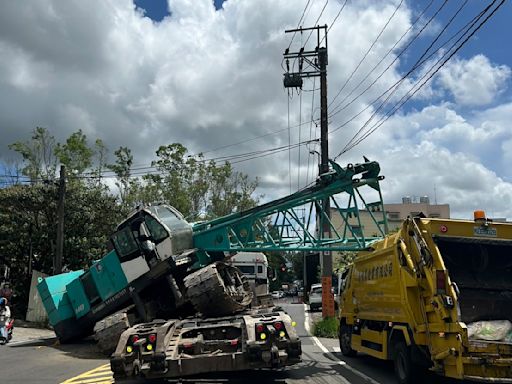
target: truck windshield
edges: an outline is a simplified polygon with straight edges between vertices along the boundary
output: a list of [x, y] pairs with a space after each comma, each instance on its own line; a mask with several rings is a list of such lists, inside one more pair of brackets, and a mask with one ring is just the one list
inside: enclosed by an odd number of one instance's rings
[[244, 274], [254, 275], [255, 271], [255, 267], [254, 266], [240, 265], [234, 265]]
[[129, 227], [125, 227], [112, 235], [112, 240], [114, 244], [116, 251], [119, 255], [122, 258], [131, 254], [139, 250], [139, 249], [132, 232]]
[[322, 292], [322, 287], [316, 287], [311, 289], [311, 294], [321, 294]]

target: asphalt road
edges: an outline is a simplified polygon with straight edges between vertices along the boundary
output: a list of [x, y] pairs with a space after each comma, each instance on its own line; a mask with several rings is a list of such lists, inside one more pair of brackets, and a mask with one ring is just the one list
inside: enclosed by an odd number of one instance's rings
[[[318, 313], [309, 313], [303, 304], [292, 304], [286, 299], [281, 301], [283, 307], [297, 323], [297, 330], [302, 341], [302, 363], [277, 371], [240, 372], [231, 374], [215, 374], [182, 382], [199, 383], [260, 384], [265, 383], [306, 383], [328, 384], [332, 383], [377, 384], [396, 384], [392, 363], [380, 361], [367, 356], [359, 356], [355, 358], [346, 358], [339, 353], [338, 341], [333, 339], [319, 339], [309, 336], [306, 320], [318, 317]], [[13, 343], [0, 347], [1, 383], [28, 383], [103, 384], [112, 383], [108, 360], [98, 352], [92, 340], [86, 340], [78, 344], [59, 345], [54, 338], [35, 341], [16, 340], [16, 333]], [[423, 382], [448, 383], [461, 383], [456, 381], [447, 381], [434, 376], [423, 378]]]

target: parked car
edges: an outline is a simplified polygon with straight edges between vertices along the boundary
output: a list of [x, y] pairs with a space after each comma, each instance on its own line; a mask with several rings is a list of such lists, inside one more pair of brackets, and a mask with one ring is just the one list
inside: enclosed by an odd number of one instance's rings
[[272, 298], [277, 299], [283, 298], [285, 295], [286, 294], [282, 291], [273, 291], [272, 294]]
[[309, 303], [310, 311], [313, 311], [318, 310], [322, 308], [322, 284], [313, 284], [311, 287], [309, 295]]

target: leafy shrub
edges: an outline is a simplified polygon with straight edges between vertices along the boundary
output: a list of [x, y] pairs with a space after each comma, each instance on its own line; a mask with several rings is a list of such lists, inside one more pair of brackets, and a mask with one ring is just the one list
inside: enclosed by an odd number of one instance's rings
[[320, 320], [314, 324], [313, 332], [314, 336], [321, 337], [334, 338], [338, 338], [338, 320], [334, 317], [329, 317]]

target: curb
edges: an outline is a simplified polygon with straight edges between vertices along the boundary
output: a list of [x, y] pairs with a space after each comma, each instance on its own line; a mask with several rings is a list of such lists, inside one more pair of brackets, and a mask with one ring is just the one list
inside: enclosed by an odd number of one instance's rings
[[308, 305], [304, 304], [304, 311], [305, 319], [304, 326], [306, 331], [310, 336], [314, 344], [330, 359], [334, 362], [340, 365], [369, 382], [373, 384], [381, 384], [381, 383], [368, 376], [362, 372], [354, 368], [349, 365], [345, 361], [341, 360], [330, 352], [321, 342], [317, 337], [312, 335], [311, 330], [310, 323], [310, 319], [309, 315], [307, 311], [307, 306]]

